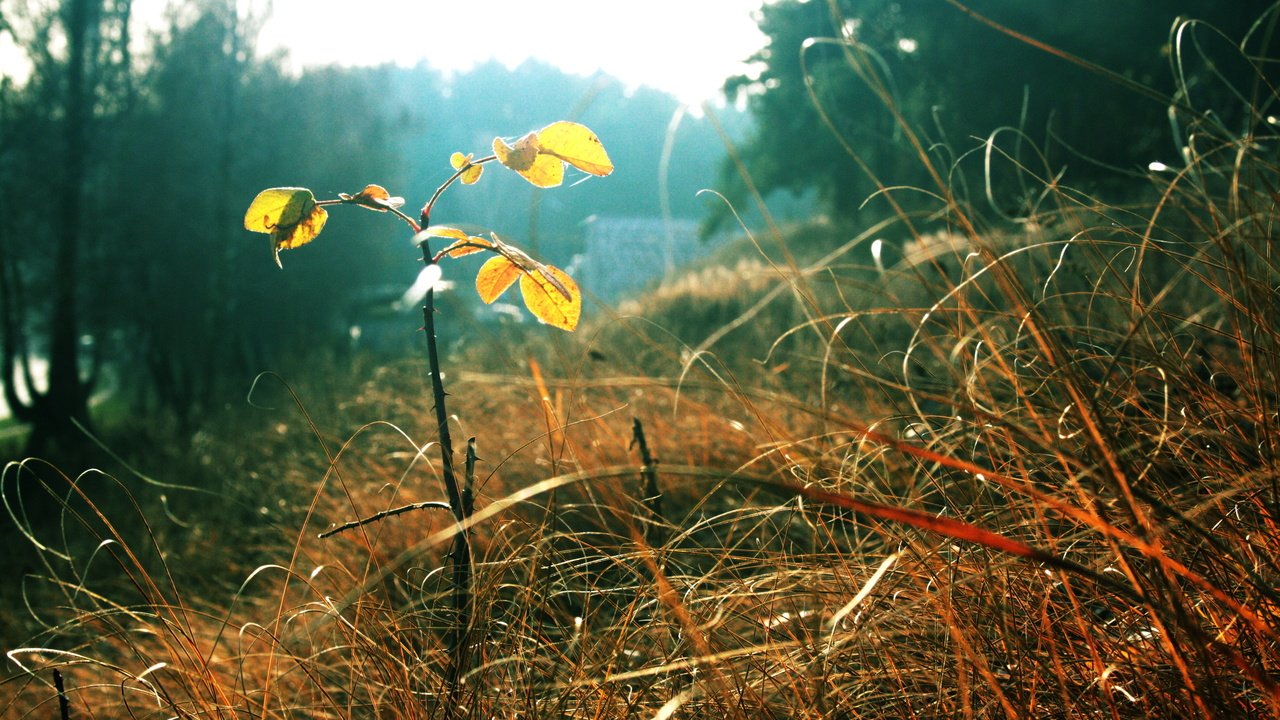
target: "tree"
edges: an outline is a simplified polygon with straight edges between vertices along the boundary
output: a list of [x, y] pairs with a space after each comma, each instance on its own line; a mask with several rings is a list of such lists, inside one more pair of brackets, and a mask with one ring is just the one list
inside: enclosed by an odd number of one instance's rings
[[[127, 114], [111, 118], [111, 141], [96, 143], [92, 214], [99, 222], [82, 288], [99, 348], [135, 409], [163, 413], [183, 435], [210, 411], [243, 394], [255, 374], [265, 369], [287, 370], [289, 361], [341, 345], [333, 328], [343, 320], [356, 289], [381, 280], [380, 270], [396, 252], [386, 243], [363, 235], [358, 218], [330, 230], [350, 240], [322, 248], [323, 261], [305, 257], [300, 262], [317, 266], [310, 276], [269, 277], [269, 270], [242, 260], [263, 255], [264, 247], [248, 242], [238, 227], [246, 196], [286, 173], [323, 188], [356, 176], [396, 177], [388, 157], [397, 131], [388, 120], [390, 111], [378, 101], [382, 74], [376, 69], [319, 68], [294, 78], [277, 58], [254, 57], [255, 17], [243, 15], [232, 0], [203, 0], [172, 7], [166, 26], [150, 47], [148, 63], [133, 75], [139, 89]], [[29, 267], [21, 273], [32, 280], [54, 277], [52, 263]], [[323, 149], [345, 155], [341, 163]]]
[[[244, 259], [266, 252], [237, 228], [243, 204], [257, 188], [295, 181], [327, 192], [370, 177], [407, 189], [429, 187], [435, 170], [409, 161], [442, 146], [471, 147], [510, 127], [539, 127], [567, 114], [602, 130], [626, 165], [615, 181], [627, 190], [610, 194], [577, 182], [540, 205], [520, 177], [497, 177], [449, 197], [450, 209], [504, 234], [547, 238], [536, 251], [565, 265], [581, 247], [583, 218], [594, 212], [656, 215], [663, 207], [653, 189], [675, 100], [654, 90], [628, 90], [607, 77], [580, 78], [534, 62], [512, 70], [490, 63], [448, 82], [431, 69], [322, 67], [291, 74], [280, 55], [255, 55], [256, 19], [231, 0], [200, 0], [172, 5], [135, 66], [128, 54], [127, 0], [85, 0], [92, 21], [84, 34], [83, 113], [66, 112], [71, 57], [66, 39], [75, 2], [67, 0], [58, 12], [20, 12], [13, 32], [35, 68], [26, 79], [10, 78], [0, 91], [0, 241], [7, 250], [0, 261], [0, 322], [7, 377], [20, 377], [4, 386], [22, 420], [36, 422], [20, 391], [41, 381], [37, 367], [23, 383], [24, 367], [54, 356], [54, 337], [59, 339], [59, 388], [74, 388], [81, 401], [45, 415], [87, 421], [88, 373], [68, 374], [70, 366], [89, 370], [88, 346], [101, 361], [119, 400], [150, 416], [160, 413], [185, 435], [211, 410], [241, 396], [259, 371], [315, 367], [314, 358], [350, 347], [350, 329], [380, 309], [384, 317], [414, 278], [388, 231], [369, 218], [344, 216], [325, 231], [334, 240], [294, 260], [301, 272], [282, 274]], [[700, 206], [693, 194], [713, 181], [703, 148], [718, 149], [719, 140], [705, 123], [685, 122], [679, 132], [673, 175], [671, 211], [689, 216]], [[85, 127], [82, 151], [72, 150], [62, 129], [75, 116]], [[58, 237], [76, 239], [74, 269], [64, 273]], [[468, 305], [438, 318], [447, 325], [473, 309]], [[442, 296], [442, 305], [470, 303], [460, 293]], [[67, 182], [81, 189], [69, 203]], [[60, 231], [73, 225], [81, 230], [75, 237]]]
[[128, 382], [159, 402], [184, 431], [222, 389], [222, 379], [235, 371], [248, 375], [235, 323], [229, 318], [239, 307], [238, 276], [231, 267], [244, 249], [235, 233], [238, 174], [244, 170], [233, 154], [243, 129], [257, 114], [242, 108], [246, 69], [250, 63], [253, 20], [241, 17], [234, 1], [206, 0], [172, 9], [164, 37], [153, 48], [151, 63], [138, 78], [147, 92], [125, 126], [108, 170], [114, 181], [102, 190], [120, 225], [130, 230], [114, 247], [112, 261], [98, 279], [100, 284], [120, 288], [106, 309], [120, 338], [112, 358]]
[[[98, 127], [105, 116], [122, 111], [116, 100], [129, 73], [128, 26], [131, 10], [129, 0], [68, 0], [53, 12], [26, 17], [28, 33], [24, 38], [9, 28], [32, 60], [33, 74], [20, 91], [12, 77], [4, 80], [3, 154], [6, 160], [0, 179], [0, 195], [35, 199], [24, 207], [6, 207], [0, 227], [0, 329], [0, 370], [3, 374], [5, 398], [16, 418], [32, 425], [27, 450], [34, 453], [77, 437], [76, 424], [89, 424], [88, 400], [96, 382], [98, 362], [87, 375], [81, 337], [85, 332], [83, 278], [85, 246], [99, 233], [84, 192], [97, 159]], [[36, 387], [31, 364], [37, 353], [48, 359], [47, 386], [42, 392]], [[53, 38], [63, 39], [66, 54], [56, 58], [49, 49]], [[23, 378], [29, 398], [21, 399], [13, 381], [17, 373]], [[41, 343], [30, 336], [38, 330]]]
[[[1175, 97], [1170, 71], [1169, 30], [1177, 14], [1206, 18], [1237, 39], [1268, 3], [1261, 0], [1224, 4], [1205, 0], [1117, 5], [1103, 0], [1083, 0], [1065, 14], [1049, 4], [1002, 0], [974, 0], [966, 4], [979, 14], [1051, 46], [1100, 65], [1128, 81], [1121, 83], [991, 28], [946, 0], [788, 0], [764, 5], [758, 19], [769, 44], [750, 59], [761, 71], [728, 80], [726, 91], [746, 98], [758, 129], [742, 152], [755, 184], [764, 192], [814, 190], [834, 214], [848, 219], [877, 188], [875, 177], [890, 185], [913, 185], [935, 192], [942, 190], [923, 168], [922, 154], [935, 164], [944, 180], [982, 182], [980, 163], [953, 175], [960, 158], [999, 127], [1017, 127], [1027, 140], [1046, 150], [1054, 172], [1065, 166], [1067, 183], [1093, 183], [1116, 168], [1138, 169], [1164, 150], [1168, 103], [1152, 102], [1151, 97]], [[919, 135], [919, 145], [905, 143], [904, 125]], [[898, 192], [894, 197], [908, 203], [925, 195]], [[1134, 84], [1153, 88], [1147, 96], [1134, 91]], [[732, 188], [737, 172], [725, 167]], [[1010, 212], [1025, 198], [1011, 198]]]

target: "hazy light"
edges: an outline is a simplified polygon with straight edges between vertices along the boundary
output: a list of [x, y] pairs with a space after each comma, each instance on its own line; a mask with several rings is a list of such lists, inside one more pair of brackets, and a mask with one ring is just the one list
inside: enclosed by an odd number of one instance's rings
[[883, 274], [885, 271], [885, 267], [883, 264], [882, 255], [884, 240], [877, 238], [871, 244], [870, 249], [877, 271]]
[[575, 74], [589, 75], [602, 70], [631, 87], [645, 85], [669, 92], [691, 105], [716, 96], [725, 78], [745, 72], [744, 61], [766, 43], [752, 16], [763, 0], [718, 0], [714, 2], [688, 2], [684, 0], [651, 0], [642, 6], [583, 0], [474, 0], [448, 3], [413, 0], [387, 0], [357, 13], [344, 4], [298, 0], [274, 0], [272, 17], [263, 26], [260, 48], [286, 47], [294, 63], [301, 67], [329, 64], [372, 65], [390, 62], [408, 67], [422, 62], [446, 72], [464, 71], [491, 58], [511, 68], [533, 57]]
[[897, 42], [897, 46], [900, 51], [910, 54], [915, 52], [918, 48], [918, 41], [912, 38], [900, 38]]
[[398, 311], [421, 303], [429, 290], [443, 291], [452, 287], [452, 282], [442, 280], [442, 270], [438, 264], [432, 264], [426, 266], [422, 269], [412, 285], [406, 290], [402, 296], [394, 305]]
[[31, 62], [23, 52], [14, 42], [9, 33], [0, 33], [0, 68], [3, 68], [3, 74], [19, 81], [25, 80], [30, 74], [32, 70]]

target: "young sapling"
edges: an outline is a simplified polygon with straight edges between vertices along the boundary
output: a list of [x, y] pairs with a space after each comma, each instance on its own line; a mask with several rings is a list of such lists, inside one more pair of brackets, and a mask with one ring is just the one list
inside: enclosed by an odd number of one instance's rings
[[[575, 330], [581, 316], [582, 294], [573, 279], [561, 269], [539, 261], [491, 233], [488, 238], [471, 235], [457, 228], [431, 225], [432, 210], [445, 191], [456, 183], [474, 184], [481, 178], [485, 165], [497, 161], [540, 189], [561, 185], [567, 165], [593, 176], [608, 176], [614, 168], [598, 136], [583, 125], [562, 120], [522, 136], [513, 145], [495, 137], [491, 155], [479, 158], [455, 151], [449, 160], [454, 171], [422, 206], [417, 219], [401, 211], [405, 199], [393, 196], [381, 185], [371, 184], [356, 194], [341, 193], [333, 199], [317, 199], [309, 188], [277, 187], [259, 192], [248, 208], [244, 223], [246, 230], [268, 234], [274, 260], [281, 267], [280, 251], [297, 248], [314, 240], [326, 225], [329, 206], [351, 205], [393, 215], [411, 228], [427, 269], [444, 260], [479, 253], [493, 254], [476, 273], [476, 290], [484, 303], [491, 303], [518, 281], [525, 306], [542, 322], [567, 331]], [[450, 510], [457, 525], [451, 551], [454, 619], [449, 641], [451, 664], [449, 675], [450, 705], [455, 707], [462, 678], [469, 668], [467, 633], [472, 623], [471, 589], [472, 564], [467, 530], [472, 513], [471, 482], [475, 459], [474, 438], [468, 444], [466, 485], [457, 481], [435, 325], [434, 289], [428, 289], [422, 309], [443, 482], [448, 503], [433, 501], [406, 506], [347, 523], [321, 534], [325, 537], [413, 509], [437, 508]], [[430, 242], [439, 237], [446, 245], [434, 253]]]

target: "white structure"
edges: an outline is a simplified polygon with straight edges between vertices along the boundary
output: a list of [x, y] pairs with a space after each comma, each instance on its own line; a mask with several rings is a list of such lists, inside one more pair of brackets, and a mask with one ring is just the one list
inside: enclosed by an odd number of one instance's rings
[[586, 222], [585, 252], [578, 264], [579, 284], [590, 294], [610, 303], [614, 303], [662, 279], [692, 260], [707, 253], [714, 244], [698, 239], [698, 224], [693, 220], [631, 217], [594, 217]]

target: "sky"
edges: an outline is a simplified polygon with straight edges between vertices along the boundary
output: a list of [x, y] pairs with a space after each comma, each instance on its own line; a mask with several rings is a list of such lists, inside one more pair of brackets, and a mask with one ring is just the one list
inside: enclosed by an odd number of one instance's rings
[[[373, 65], [389, 62], [410, 66], [422, 61], [445, 72], [461, 71], [493, 58], [512, 68], [529, 58], [538, 58], [571, 73], [589, 75], [600, 69], [631, 86], [645, 85], [669, 92], [692, 107], [716, 98], [725, 78], [748, 71], [744, 61], [766, 43], [752, 16], [765, 0], [383, 0], [374, 4], [355, 0], [237, 0], [243, 14], [270, 12], [259, 37], [259, 50], [286, 49], [296, 70], [322, 64]], [[134, 0], [132, 4], [136, 25], [156, 27], [163, 26], [166, 7], [183, 5], [183, 0]], [[22, 77], [31, 69], [24, 56], [13, 46], [7, 34], [0, 34], [0, 66], [9, 76]], [[147, 36], [136, 27], [134, 37]]]
[[331, 63], [366, 65], [384, 62], [412, 65], [422, 60], [443, 71], [463, 70], [491, 58], [513, 67], [531, 56], [578, 75], [604, 70], [630, 86], [645, 85], [670, 92], [692, 106], [715, 97], [725, 78], [745, 71], [742, 62], [766, 42], [752, 16], [763, 0], [384, 0], [378, 3], [326, 0], [274, 0], [272, 15], [260, 34], [261, 48], [284, 46], [299, 67]]

